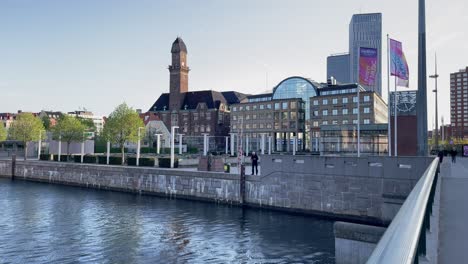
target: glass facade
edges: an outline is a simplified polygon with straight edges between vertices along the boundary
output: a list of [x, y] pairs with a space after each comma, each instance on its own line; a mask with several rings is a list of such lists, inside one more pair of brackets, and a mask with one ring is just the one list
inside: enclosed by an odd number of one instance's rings
[[306, 79], [301, 77], [292, 77], [282, 81], [274, 90], [273, 95], [273, 99], [280, 99], [301, 98], [305, 103], [305, 112], [306, 120], [310, 120], [310, 98], [317, 96], [317, 85]]

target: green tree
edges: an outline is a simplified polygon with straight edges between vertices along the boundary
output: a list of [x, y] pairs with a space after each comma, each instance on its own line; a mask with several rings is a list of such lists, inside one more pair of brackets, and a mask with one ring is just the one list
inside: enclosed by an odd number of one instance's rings
[[[133, 143], [138, 141], [138, 131], [139, 127], [144, 127], [143, 120], [139, 116], [137, 112], [123, 103], [116, 108], [110, 115], [105, 124], [102, 133], [105, 139], [113, 144], [118, 144], [121, 150], [122, 156], [122, 166], [125, 162], [125, 153], [124, 146], [126, 142], [133, 142]], [[142, 138], [144, 133], [140, 134], [140, 139]]]
[[50, 119], [47, 115], [43, 115], [45, 116], [42, 116], [41, 120], [45, 129], [45, 130], [49, 130], [50, 129], [51, 121], [50, 123]]
[[5, 128], [4, 129], [2, 124], [0, 127], [0, 142], [3, 141], [5, 141], [7, 137], [7, 132]]
[[32, 113], [21, 113], [17, 115], [16, 120], [12, 124], [9, 130], [9, 134], [11, 139], [21, 141], [24, 145], [24, 161], [27, 157], [27, 143], [31, 141], [35, 141], [39, 139], [41, 131], [45, 129], [40, 118], [35, 117]]
[[91, 131], [94, 132], [96, 131], [96, 127], [92, 119], [88, 118], [78, 117], [76, 117], [86, 128], [87, 131]]
[[56, 125], [52, 128], [53, 136], [55, 140], [60, 140], [67, 143], [67, 155], [70, 155], [70, 146], [71, 142], [82, 142], [84, 139], [84, 134], [86, 127], [82, 122], [75, 117], [67, 115], [63, 115], [58, 121]]

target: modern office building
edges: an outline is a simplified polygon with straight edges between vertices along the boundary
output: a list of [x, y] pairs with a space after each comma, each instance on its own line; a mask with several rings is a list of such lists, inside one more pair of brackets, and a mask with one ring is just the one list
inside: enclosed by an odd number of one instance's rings
[[459, 139], [468, 139], [468, 67], [465, 68], [450, 74], [450, 97], [451, 115], [452, 137]]
[[381, 80], [382, 66], [382, 13], [371, 13], [369, 14], [355, 14], [352, 18], [349, 27], [349, 38], [350, 80], [351, 83], [358, 83], [359, 79], [359, 51], [360, 47], [375, 48], [378, 50], [378, 60], [376, 84], [373, 86], [364, 86], [365, 90], [370, 91], [375, 91], [381, 96], [382, 78]]
[[[328, 125], [339, 126], [345, 131], [349, 131], [349, 126], [355, 129], [358, 122], [358, 111], [360, 115], [360, 124], [365, 125], [387, 123], [387, 106], [379, 94], [373, 91], [367, 91], [361, 86], [357, 84], [343, 84], [341, 85], [330, 85], [323, 87], [319, 90], [319, 96], [311, 99], [310, 111], [311, 115], [310, 121], [311, 125], [311, 143], [310, 150], [316, 152], [321, 151], [320, 144], [323, 144], [323, 135], [322, 130], [327, 128]], [[357, 89], [359, 89], [360, 106], [358, 110], [358, 104]]]
[[351, 82], [350, 77], [350, 58], [349, 53], [344, 53], [340, 54], [334, 54], [327, 57], [327, 80], [333, 78], [338, 82], [341, 83], [349, 83]]
[[173, 126], [179, 126], [178, 133], [182, 133], [186, 136], [202, 136], [202, 134], [223, 137], [228, 135], [230, 128], [230, 105], [246, 100], [246, 95], [244, 94], [232, 91], [224, 92], [219, 92], [211, 90], [195, 91], [189, 91], [188, 78], [189, 68], [187, 64], [187, 49], [185, 44], [182, 39], [178, 37], [173, 43], [171, 48], [172, 60], [172, 64], [168, 67], [170, 74], [170, 78], [169, 93], [163, 93], [150, 108], [148, 111], [157, 115], [159, 119], [163, 121], [168, 130]]

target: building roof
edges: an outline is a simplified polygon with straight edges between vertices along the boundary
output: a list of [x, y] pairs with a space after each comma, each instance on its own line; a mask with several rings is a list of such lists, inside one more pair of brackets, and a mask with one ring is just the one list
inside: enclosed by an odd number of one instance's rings
[[270, 99], [273, 95], [273, 93], [261, 93], [263, 94], [248, 95], [247, 97], [248, 99], [263, 98], [270, 97]]
[[183, 40], [179, 37], [178, 36], [174, 42], [173, 42], [171, 50], [171, 53], [177, 53], [182, 51], [183, 52], [187, 53], [187, 49], [185, 44]]
[[224, 91], [226, 92], [221, 92], [228, 104], [236, 104], [241, 102], [248, 97], [250, 96], [248, 95], [234, 91]]

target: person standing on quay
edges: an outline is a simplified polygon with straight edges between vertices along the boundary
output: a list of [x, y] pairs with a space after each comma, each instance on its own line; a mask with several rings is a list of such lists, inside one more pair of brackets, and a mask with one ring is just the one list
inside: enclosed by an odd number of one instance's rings
[[444, 154], [442, 149], [440, 149], [438, 153], [439, 163], [442, 163], [443, 161]]
[[456, 163], [456, 159], [457, 151], [454, 149], [453, 148], [450, 152], [450, 154], [452, 158], [452, 163]]
[[251, 156], [250, 160], [251, 158], [252, 166], [252, 174], [250, 175], [254, 175], [254, 168], [255, 170], [255, 175], [259, 174], [258, 173], [258, 160], [259, 158], [257, 154], [255, 153], [257, 152], [252, 152]]

